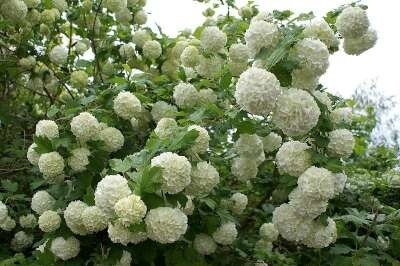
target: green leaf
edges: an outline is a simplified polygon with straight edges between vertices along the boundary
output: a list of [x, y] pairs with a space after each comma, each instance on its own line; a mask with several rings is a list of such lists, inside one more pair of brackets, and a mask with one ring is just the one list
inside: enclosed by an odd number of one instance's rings
[[336, 244], [336, 245], [330, 248], [329, 251], [332, 254], [336, 255], [347, 254], [353, 251], [354, 250], [346, 245], [342, 244]]
[[127, 172], [131, 169], [132, 165], [132, 157], [127, 156], [124, 160], [118, 159], [111, 159], [109, 162], [111, 169], [117, 172], [123, 173]]
[[133, 224], [128, 227], [129, 231], [134, 232], [145, 232], [146, 230], [146, 226], [144, 222], [140, 222], [142, 223], [134, 224]]
[[94, 205], [95, 204], [94, 195], [94, 191], [92, 187], [90, 185], [86, 190], [86, 194], [83, 196], [83, 200], [86, 204], [90, 205]]
[[1, 182], [3, 189], [4, 189], [9, 192], [14, 193], [18, 190], [18, 183], [14, 182], [13, 182], [10, 180], [4, 179], [6, 180], [2, 180]]
[[153, 193], [159, 190], [161, 186], [162, 180], [162, 168], [158, 167], [151, 167], [147, 166], [142, 172], [140, 176], [140, 173], [134, 181], [136, 184], [135, 188], [135, 192], [136, 192], [140, 195], [144, 193]]
[[34, 144], [35, 142], [37, 146], [35, 149], [36, 152], [40, 154], [48, 153], [53, 151], [54, 150], [53, 147], [51, 140], [46, 137], [40, 136], [34, 136]]
[[273, 17], [278, 20], [284, 20], [288, 19], [292, 14], [293, 16], [293, 12], [289, 10], [277, 11], [279, 10], [274, 10], [273, 13]]
[[185, 130], [184, 130], [177, 134], [175, 138], [173, 138], [169, 145], [167, 149], [170, 151], [186, 150], [191, 147], [194, 143], [199, 134], [198, 130], [193, 129], [189, 131]]
[[166, 197], [167, 201], [175, 207], [179, 206], [183, 207], [186, 206], [186, 203], [188, 199], [186, 195], [182, 193], [177, 193], [179, 194], [167, 194]]
[[54, 116], [59, 112], [59, 108], [55, 105], [53, 105], [48, 109], [47, 114], [47, 116], [50, 118], [56, 117]]

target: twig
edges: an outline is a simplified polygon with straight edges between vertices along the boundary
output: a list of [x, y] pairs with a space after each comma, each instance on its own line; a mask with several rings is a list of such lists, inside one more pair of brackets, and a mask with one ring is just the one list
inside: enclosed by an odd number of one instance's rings
[[103, 0], [101, 0], [98, 6], [97, 7], [92, 25], [90, 37], [92, 49], [95, 56], [96, 65], [99, 76], [102, 83], [104, 83], [103, 76], [102, 78], [102, 73], [100, 65], [97, 54], [97, 49], [94, 38], [95, 36], [95, 32], [94, 27], [95, 29], [96, 22], [98, 15], [99, 11], [100, 12]]

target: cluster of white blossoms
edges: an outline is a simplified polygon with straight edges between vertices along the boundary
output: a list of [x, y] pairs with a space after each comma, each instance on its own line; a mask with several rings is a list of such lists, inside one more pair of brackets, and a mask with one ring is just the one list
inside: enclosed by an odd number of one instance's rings
[[89, 206], [84, 209], [81, 215], [81, 218], [83, 225], [87, 232], [92, 233], [98, 232], [103, 230], [107, 228], [108, 224], [108, 220], [107, 216], [99, 207], [95, 206]]
[[[22, 228], [27, 228], [32, 229], [36, 227], [37, 225], [37, 220], [34, 214], [26, 214], [28, 215], [23, 215], [19, 217], [19, 223]], [[0, 211], [0, 221], [1, 219], [1, 209]], [[0, 205], [0, 210], [1, 208], [1, 203]]]
[[31, 202], [31, 209], [35, 212], [40, 215], [44, 212], [48, 210], [52, 210], [53, 209], [56, 202], [56, 200], [46, 191], [40, 190], [42, 191], [37, 191], [33, 196]]
[[303, 33], [304, 37], [309, 38], [313, 38], [318, 39], [324, 43], [328, 48], [334, 48], [338, 46], [339, 42], [338, 38], [336, 37], [334, 32], [330, 27], [328, 23], [323, 19], [313, 20], [309, 25], [307, 25], [303, 31]]
[[145, 219], [146, 228], [147, 232], [149, 238], [155, 241], [163, 244], [176, 242], [184, 233], [185, 235], [188, 225], [188, 218], [181, 210], [168, 207], [159, 207], [154, 209], [150, 210]]
[[163, 140], [172, 138], [177, 132], [179, 128], [179, 127], [175, 119], [171, 118], [161, 118], [158, 122], [156, 128], [154, 129], [154, 133], [161, 139]]
[[88, 75], [85, 71], [79, 70], [71, 73], [70, 81], [72, 86], [75, 88], [79, 89], [83, 89], [87, 87], [88, 83]]
[[63, 157], [57, 152], [52, 152], [48, 153], [45, 153], [41, 155], [38, 161], [38, 166], [40, 171], [45, 177], [49, 178], [53, 178], [63, 174], [64, 168], [65, 166]]
[[162, 48], [159, 42], [154, 40], [150, 41], [147, 41], [143, 46], [143, 55], [148, 58], [151, 59], [156, 59], [161, 56], [162, 52]]
[[297, 177], [301, 175], [305, 170], [311, 166], [311, 155], [309, 152], [310, 147], [305, 143], [297, 141], [290, 141], [282, 144], [282, 145], [276, 154], [276, 161], [278, 169], [281, 174], [286, 174]]
[[84, 225], [84, 222], [82, 218], [82, 214], [83, 212], [88, 206], [87, 204], [79, 200], [77, 200], [69, 203], [67, 207], [64, 211], [64, 219], [69, 229], [74, 233], [78, 235], [87, 235], [88, 233]]
[[120, 130], [117, 129], [113, 127], [108, 127], [102, 130], [101, 130], [98, 136], [98, 140], [100, 140], [104, 143], [105, 147], [105, 150], [109, 152], [113, 152], [117, 151], [123, 147], [124, 143], [124, 137]]
[[128, 228], [117, 222], [117, 223], [112, 224], [111, 222], [108, 226], [107, 232], [110, 239], [113, 243], [119, 243], [125, 246], [129, 244], [129, 243], [136, 244], [146, 240], [148, 237], [146, 232], [139, 231], [137, 232], [133, 232], [128, 229]]
[[89, 163], [89, 157], [91, 153], [90, 152], [87, 148], [82, 147], [80, 148], [72, 149], [70, 157], [68, 157], [67, 162], [69, 167], [75, 172], [80, 172], [85, 171], [87, 166]]
[[198, 101], [198, 92], [197, 90], [192, 84], [188, 83], [180, 83], [174, 87], [173, 97], [177, 106], [183, 108], [188, 108], [192, 107], [196, 105]]
[[264, 152], [267, 153], [273, 152], [274, 151], [278, 149], [282, 144], [282, 137], [279, 135], [273, 132], [270, 133], [270, 134], [262, 138]]
[[38, 220], [39, 228], [44, 232], [52, 232], [56, 230], [60, 227], [61, 219], [61, 218], [57, 212], [51, 210], [47, 210], [40, 215]]
[[61, 45], [57, 45], [59, 46], [56, 46], [50, 51], [49, 58], [52, 63], [59, 65], [63, 65], [67, 62], [68, 54], [68, 49], [65, 47]]
[[23, 231], [20, 231], [16, 233], [11, 241], [11, 248], [15, 251], [20, 251], [31, 246], [33, 244], [33, 240], [34, 238], [32, 234], [27, 234], [27, 233]]
[[194, 248], [199, 254], [204, 255], [208, 255], [212, 254], [216, 251], [217, 247], [217, 245], [211, 236], [210, 236], [206, 234], [202, 233], [196, 235], [194, 240], [193, 241], [193, 246]]
[[201, 34], [200, 40], [201, 42], [201, 46], [206, 52], [211, 53], [216, 53], [223, 49], [226, 44], [227, 40], [227, 35], [215, 26], [210, 26], [205, 28], [204, 28]]
[[165, 152], [151, 159], [151, 167], [162, 167], [162, 184], [161, 189], [166, 192], [171, 194], [175, 194], [180, 192], [186, 188], [191, 182], [191, 165], [188, 159], [175, 153], [169, 152]]
[[330, 115], [331, 122], [332, 122], [334, 126], [338, 126], [342, 124], [345, 125], [350, 125], [352, 121], [353, 117], [353, 113], [351, 108], [349, 107], [344, 107], [340, 108], [337, 108], [332, 111]]
[[216, 55], [208, 57], [202, 56], [200, 58], [199, 65], [195, 68], [198, 74], [203, 77], [211, 80], [216, 78], [220, 75], [222, 67], [224, 62], [222, 58]]
[[79, 254], [80, 250], [80, 244], [79, 240], [72, 236], [66, 239], [62, 237], [58, 237], [52, 240], [50, 247], [50, 251], [58, 258], [65, 261], [75, 257]]
[[37, 165], [40, 157], [40, 154], [35, 151], [35, 150], [37, 146], [35, 143], [32, 143], [29, 147], [27, 153], [27, 158], [29, 162], [33, 165]]
[[138, 195], [130, 195], [119, 200], [114, 206], [115, 214], [119, 217], [117, 221], [126, 226], [130, 226], [128, 225], [139, 223], [143, 219], [147, 212], [147, 208], [145, 204]]
[[137, 97], [133, 94], [130, 92], [122, 91], [114, 98], [113, 105], [114, 112], [120, 117], [127, 120], [132, 119], [130, 118], [135, 117], [141, 112], [142, 106], [141, 108], [141, 103]]
[[4, 230], [5, 231], [10, 231], [14, 229], [16, 225], [16, 223], [9, 215], [8, 209], [6, 205], [1, 201], [0, 202], [0, 229]]
[[189, 150], [194, 153], [201, 154], [206, 153], [209, 147], [209, 145], [210, 137], [207, 130], [204, 128], [200, 126], [196, 125], [192, 125], [188, 127], [188, 131], [195, 130], [198, 132], [198, 136], [197, 137], [192, 145]]
[[242, 181], [246, 181], [248, 180], [256, 177], [258, 172], [258, 166], [255, 160], [251, 158], [241, 157], [237, 157], [233, 159], [231, 167], [231, 171], [234, 176], [238, 178], [238, 180]]
[[205, 195], [209, 194], [218, 184], [220, 181], [219, 173], [212, 165], [206, 162], [200, 162], [191, 170], [191, 181], [189, 185], [185, 188], [185, 192], [190, 195], [196, 196]]
[[277, 99], [281, 92], [279, 80], [275, 76], [275, 75], [261, 68], [252, 67], [242, 73], [236, 85], [235, 98], [237, 102], [242, 108], [251, 113], [257, 115], [267, 115], [274, 109]]
[[23, 0], [10, 0], [6, 1], [1, 1], [0, 4], [0, 12], [3, 17], [8, 20], [13, 21], [11, 22], [16, 23], [19, 21], [24, 19], [27, 15], [28, 10], [27, 6], [24, 2]]
[[73, 118], [70, 123], [71, 131], [74, 135], [79, 141], [85, 142], [89, 140], [93, 140], [96, 135], [98, 132], [100, 125], [97, 119], [91, 114], [87, 112], [83, 112], [78, 115], [74, 117]]
[[154, 103], [152, 107], [151, 113], [153, 120], [157, 122], [163, 118], [175, 118], [176, 116], [177, 111], [177, 107], [173, 105], [171, 105], [163, 101], [159, 101], [155, 103]]
[[130, 43], [126, 44], [122, 44], [119, 49], [119, 53], [122, 58], [129, 59], [134, 57], [135, 55], [135, 51], [134, 46]]
[[325, 73], [329, 65], [329, 51], [326, 45], [321, 41], [317, 39], [307, 38], [298, 42], [293, 48], [291, 52], [293, 57], [300, 64], [300, 68], [307, 69], [311, 71], [317, 75], [321, 75]]
[[230, 208], [233, 213], [238, 215], [242, 214], [245, 209], [246, 208], [248, 203], [248, 199], [246, 195], [242, 193], [237, 193], [239, 192], [235, 193], [230, 197]]
[[352, 133], [348, 130], [346, 129], [337, 129], [329, 133], [329, 142], [327, 147], [329, 152], [333, 155], [338, 157], [347, 158], [352, 154], [355, 143], [355, 140]]
[[278, 28], [276, 24], [267, 22], [263, 20], [253, 20], [250, 25], [246, 32], [244, 37], [246, 42], [246, 44], [253, 59], [262, 48], [268, 48], [266, 49], [273, 48], [277, 44], [279, 40], [281, 35]]
[[212, 235], [212, 237], [216, 243], [223, 245], [230, 245], [236, 240], [238, 233], [236, 226], [233, 222], [229, 222], [222, 224]]
[[48, 139], [52, 139], [60, 137], [59, 136], [59, 130], [58, 126], [54, 121], [50, 120], [41, 120], [36, 124], [36, 128], [35, 135], [39, 137], [47, 137]]
[[181, 54], [180, 59], [182, 63], [185, 67], [195, 67], [199, 64], [200, 60], [200, 56], [199, 51], [196, 46], [191, 45], [187, 47], [186, 47]]

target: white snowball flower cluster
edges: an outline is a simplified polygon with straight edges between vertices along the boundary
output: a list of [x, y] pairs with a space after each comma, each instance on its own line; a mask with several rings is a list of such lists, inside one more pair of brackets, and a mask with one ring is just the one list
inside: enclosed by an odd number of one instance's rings
[[161, 118], [158, 122], [156, 127], [154, 130], [155, 134], [161, 139], [169, 139], [173, 137], [177, 132], [179, 127], [178, 126], [176, 121], [172, 118]]
[[122, 91], [114, 98], [113, 105], [114, 112], [120, 117], [127, 120], [138, 115], [141, 111], [142, 107], [141, 108], [141, 103], [137, 97], [133, 94], [130, 92]]
[[276, 24], [271, 23], [261, 20], [257, 20], [251, 22], [249, 27], [245, 33], [245, 36], [244, 36], [246, 43], [253, 58], [259, 53], [262, 48], [271, 48], [275, 46], [278, 42], [280, 37], [280, 33], [278, 28]]
[[343, 192], [344, 188], [346, 184], [347, 178], [346, 174], [342, 173], [339, 173], [335, 174], [335, 196], [336, 196]]
[[168, 207], [158, 207], [158, 208], [150, 210], [145, 219], [146, 228], [148, 236], [152, 240], [163, 244], [176, 242], [180, 237], [186, 233], [187, 227], [188, 218], [181, 210]]
[[[35, 216], [36, 215], [31, 214], [27, 214], [19, 217], [19, 223], [22, 228], [27, 228], [31, 229], [35, 228], [37, 224], [37, 220]], [[1, 209], [0, 211], [0, 216], [1, 216]], [[1, 203], [0, 205], [0, 210], [1, 208]], [[0, 217], [0, 221], [1, 221], [1, 217]]]
[[130, 252], [123, 250], [123, 251], [122, 255], [120, 259], [116, 264], [115, 266], [130, 266], [132, 263], [132, 256]]
[[139, 10], [134, 16], [134, 23], [140, 25], [142, 25], [146, 23], [147, 21], [147, 15], [143, 10]]
[[230, 197], [230, 208], [232, 211], [234, 213], [239, 215], [243, 213], [243, 212], [247, 206], [248, 202], [248, 199], [246, 195], [242, 193], [237, 193], [239, 192], [235, 193]]
[[79, 254], [80, 250], [80, 244], [79, 240], [72, 236], [66, 239], [62, 237], [58, 237], [52, 240], [50, 248], [50, 251], [57, 257], [65, 261], [75, 257]]
[[351, 108], [349, 107], [344, 107], [342, 108], [337, 108], [333, 110], [330, 114], [330, 118], [332, 123], [336, 126], [340, 125], [342, 124], [347, 125], [351, 124], [353, 116], [353, 113]]
[[2, 223], [8, 216], [8, 209], [6, 205], [1, 201], [0, 202], [0, 223]]
[[121, 132], [121, 131], [113, 127], [108, 127], [102, 130], [101, 130], [98, 136], [98, 139], [104, 142], [105, 148], [106, 151], [111, 152], [115, 152], [122, 148], [124, 144], [124, 137]]
[[162, 180], [163, 178], [161, 189], [166, 192], [171, 194], [175, 194], [181, 191], [190, 184], [191, 180], [190, 173], [191, 175], [191, 165], [187, 158], [171, 152], [165, 152], [151, 159], [151, 166], [162, 167]]
[[89, 44], [82, 40], [80, 41], [78, 41], [74, 47], [76, 52], [81, 55], [85, 53], [89, 48]]
[[331, 111], [332, 111], [332, 102], [327, 92], [315, 91], [312, 92], [312, 93], [315, 98], [324, 105], [325, 105], [328, 110]]
[[46, 191], [41, 190], [35, 193], [32, 198], [31, 203], [31, 209], [39, 215], [48, 210], [52, 210], [54, 207], [56, 200]]
[[134, 44], [138, 47], [143, 47], [143, 46], [147, 41], [151, 41], [152, 39], [150, 34], [145, 30], [138, 30], [133, 33], [132, 40]]
[[292, 71], [291, 75], [292, 77], [292, 87], [294, 88], [306, 90], [310, 91], [314, 91], [317, 87], [319, 83], [319, 76], [315, 74], [312, 70], [305, 68], [300, 68]]
[[23, 231], [20, 231], [16, 233], [11, 241], [11, 248], [16, 251], [20, 251], [31, 246], [34, 238], [33, 235], [27, 233]]
[[311, 166], [311, 155], [309, 151], [310, 147], [305, 143], [297, 141], [290, 141], [283, 143], [276, 155], [276, 161], [278, 169], [281, 174], [286, 174], [297, 177], [301, 175], [305, 170]]
[[208, 57], [200, 56], [200, 60], [198, 65], [196, 68], [197, 73], [201, 76], [208, 79], [214, 79], [218, 77], [221, 71], [223, 64], [223, 60], [218, 56], [214, 56]]
[[127, 0], [104, 0], [103, 2], [103, 6], [112, 12], [116, 12], [122, 9], [127, 7]]
[[36, 143], [32, 143], [29, 147], [27, 153], [27, 158], [29, 162], [33, 165], [37, 165], [40, 157], [40, 154], [35, 151], [35, 149], [37, 146], [37, 144]]
[[335, 221], [330, 218], [327, 219], [328, 225], [326, 226], [320, 225], [320, 224], [314, 227], [313, 228], [312, 232], [303, 242], [305, 245], [311, 248], [318, 248], [318, 249], [327, 247], [328, 246], [332, 243], [336, 241], [337, 237], [337, 232], [336, 225]]
[[360, 37], [356, 38], [345, 38], [343, 44], [344, 52], [350, 55], [359, 55], [373, 47], [374, 47], [378, 38], [376, 31], [372, 29], [369, 29], [365, 34]]
[[87, 112], [83, 112], [76, 116], [72, 119], [72, 120], [70, 124], [71, 128], [71, 132], [74, 134], [77, 139], [84, 142], [93, 139], [98, 133], [100, 125], [97, 119], [91, 114]]
[[194, 248], [199, 254], [204, 255], [208, 255], [212, 254], [216, 251], [217, 247], [217, 245], [213, 239], [213, 238], [208, 235], [202, 233], [196, 235], [195, 238], [193, 242], [193, 246]]
[[130, 226], [128, 225], [139, 223], [143, 219], [147, 212], [147, 208], [145, 204], [138, 195], [131, 195], [121, 199], [116, 203], [114, 207], [115, 213], [118, 217], [118, 222], [125, 226]]
[[115, 13], [115, 17], [118, 22], [127, 26], [129, 25], [133, 17], [129, 9], [128, 8], [124, 8]]
[[337, 129], [329, 133], [329, 142], [327, 147], [329, 152], [334, 155], [340, 157], [347, 158], [353, 153], [353, 149], [355, 144], [355, 140], [352, 133], [349, 130], [345, 129]]
[[13, 230], [16, 226], [16, 223], [14, 219], [13, 219], [9, 216], [7, 216], [5, 220], [1, 223], [0, 224], [0, 228], [5, 231], [9, 232]]
[[41, 120], [36, 124], [36, 128], [35, 135], [38, 136], [43, 137], [47, 137], [48, 139], [52, 139], [60, 137], [59, 136], [59, 130], [58, 126], [54, 121], [50, 120]]
[[95, 192], [95, 205], [101, 209], [108, 217], [113, 217], [115, 213], [114, 212], [114, 205], [121, 199], [130, 195], [131, 191], [129, 187], [126, 179], [120, 175], [107, 175], [98, 183]]
[[82, 147], [80, 148], [72, 149], [70, 157], [67, 160], [69, 167], [75, 172], [80, 172], [85, 171], [87, 166], [89, 163], [89, 157], [91, 153], [90, 152], [87, 148]]
[[135, 50], [132, 44], [130, 43], [126, 44], [122, 44], [119, 49], [119, 53], [122, 58], [129, 59], [134, 57], [135, 55]]
[[279, 233], [274, 224], [272, 223], [265, 223], [263, 224], [262, 224], [259, 230], [259, 234], [261, 238], [266, 240], [270, 242], [273, 242], [277, 240], [279, 235]]
[[50, 51], [49, 57], [51, 62], [58, 65], [64, 65], [67, 61], [68, 55], [68, 51], [64, 46], [60, 45], [56, 46]]
[[82, 89], [87, 87], [88, 83], [88, 75], [85, 71], [79, 70], [71, 73], [71, 79], [70, 77], [71, 85], [75, 88]]
[[223, 245], [229, 245], [233, 243], [237, 237], [238, 233], [236, 226], [233, 222], [228, 222], [223, 224], [211, 235], [216, 243]]
[[152, 59], [156, 59], [161, 56], [162, 52], [162, 48], [160, 43], [157, 41], [153, 40], [151, 41], [147, 41], [143, 46], [143, 55], [147, 58]]
[[60, 227], [61, 219], [57, 212], [50, 210], [48, 210], [43, 213], [40, 216], [38, 220], [39, 228], [44, 232], [52, 232], [56, 230]]
[[359, 7], [348, 7], [342, 11], [336, 20], [336, 27], [339, 33], [345, 38], [355, 38], [360, 37], [366, 33], [369, 27], [369, 20], [365, 10]]
[[219, 183], [220, 179], [218, 171], [210, 164], [206, 162], [200, 162], [191, 170], [191, 180], [190, 184], [186, 187], [185, 192], [190, 195], [197, 196], [210, 193], [217, 184]]
[[64, 212], [64, 218], [67, 225], [70, 230], [74, 233], [80, 235], [87, 235], [88, 233], [84, 225], [84, 222], [82, 218], [82, 214], [84, 211], [88, 206], [87, 204], [81, 201], [77, 200], [69, 203], [67, 207]]
[[326, 200], [330, 199], [334, 197], [335, 189], [335, 176], [328, 170], [323, 168], [319, 168], [312, 166], [305, 171], [298, 179], [298, 187], [301, 192], [307, 196], [319, 200]]
[[35, 67], [36, 63], [36, 61], [35, 57], [31, 56], [27, 56], [29, 57], [21, 58], [18, 63], [23, 69], [29, 70]]
[[82, 223], [87, 232], [92, 233], [98, 232], [103, 230], [107, 228], [108, 224], [108, 219], [106, 215], [101, 209], [96, 206], [91, 206], [84, 209], [81, 216]]
[[241, 43], [237, 43], [232, 45], [229, 50], [229, 59], [235, 62], [247, 62], [249, 59], [250, 55], [249, 50], [247, 46]]
[[60, 175], [63, 174], [64, 166], [64, 160], [62, 156], [57, 152], [49, 152], [51, 153], [46, 153], [41, 155], [38, 162], [38, 166], [41, 173], [46, 177], [52, 178]]
[[258, 172], [258, 166], [256, 162], [253, 158], [239, 157], [237, 157], [233, 159], [231, 167], [231, 171], [234, 176], [238, 178], [238, 180], [242, 181], [246, 181], [248, 180], [256, 177]]
[[188, 83], [180, 83], [174, 87], [173, 97], [175, 101], [176, 105], [177, 105], [182, 108], [186, 108], [195, 106], [197, 104], [198, 98], [198, 92], [197, 90], [192, 84]]
[[176, 106], [172, 105], [169, 104], [163, 101], [159, 101], [155, 103], [154, 103], [152, 107], [151, 113], [153, 120], [157, 122], [162, 118], [175, 118], [176, 116], [177, 110]]
[[321, 75], [325, 73], [329, 65], [329, 51], [326, 45], [318, 39], [307, 38], [303, 39], [296, 44], [291, 52], [291, 54], [296, 61], [298, 61], [300, 68], [312, 70], [316, 75]]
[[302, 192], [299, 188], [295, 188], [289, 195], [289, 205], [292, 206], [295, 210], [297, 215], [298, 215], [304, 218], [308, 218], [313, 219], [317, 217], [326, 211], [328, 204], [328, 202], [324, 200], [315, 199], [303, 193]]
[[201, 39], [201, 47], [207, 52], [212, 53], [216, 53], [223, 49], [225, 46], [227, 42], [227, 35], [215, 26], [210, 26], [205, 28], [204, 28], [201, 34], [200, 41]]
[[27, 5], [21, 0], [6, 0], [8, 1], [1, 2], [0, 12], [3, 17], [13, 22], [17, 22], [22, 20], [26, 17], [28, 10]]
[[203, 89], [199, 90], [198, 95], [198, 102], [201, 104], [206, 104], [213, 103], [217, 102], [217, 96], [215, 92], [212, 89], [208, 88], [207, 89]]
[[281, 129], [287, 136], [300, 136], [307, 133], [316, 126], [321, 112], [313, 97], [305, 91], [293, 88], [287, 90], [278, 98], [276, 108], [273, 117], [273, 121], [277, 127]]
[[262, 153], [263, 153], [263, 144], [262, 140], [258, 135], [254, 134], [241, 134], [237, 141], [235, 142], [234, 147], [237, 154], [242, 157], [246, 157], [250, 158], [257, 157]]
[[185, 67], [194, 67], [198, 65], [200, 60], [199, 49], [198, 51], [197, 47], [190, 45], [185, 48], [181, 54], [180, 59], [182, 63]]
[[281, 92], [279, 80], [275, 76], [275, 75], [265, 70], [255, 67], [250, 68], [240, 75], [240, 77], [236, 85], [235, 98], [238, 104], [244, 109], [252, 114], [259, 115], [267, 115], [274, 109], [277, 98]]
[[281, 146], [282, 142], [282, 137], [279, 135], [273, 132], [270, 133], [270, 134], [265, 137], [262, 138], [264, 152], [268, 153], [272, 152], [276, 150]]
[[196, 125], [192, 125], [188, 127], [188, 131], [195, 130], [198, 132], [198, 136], [197, 137], [192, 145], [189, 150], [194, 153], [201, 154], [206, 153], [209, 147], [209, 145], [210, 137], [207, 130], [204, 128], [200, 126]]
[[119, 243], [125, 246], [129, 244], [130, 243], [136, 244], [146, 240], [147, 236], [146, 232], [131, 232], [130, 230], [119, 223], [111, 224], [111, 222], [108, 226], [108, 230], [107, 230], [110, 240], [114, 243]]
[[315, 38], [320, 40], [329, 48], [337, 47], [339, 43], [339, 41], [332, 29], [330, 27], [328, 23], [323, 19], [318, 19], [320, 20], [315, 20], [308, 25], [307, 25], [303, 31], [303, 33], [304, 37], [309, 38]]

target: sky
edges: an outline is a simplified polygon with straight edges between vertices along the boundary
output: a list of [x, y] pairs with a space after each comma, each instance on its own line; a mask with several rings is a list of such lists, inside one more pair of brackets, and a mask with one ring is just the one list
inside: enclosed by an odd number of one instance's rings
[[[397, 18], [400, 5], [400, 1], [394, 0], [389, 1], [377, 0], [365, 0], [360, 2], [369, 6], [368, 11], [371, 27], [377, 31], [378, 41], [375, 47], [358, 56], [350, 56], [341, 51], [334, 54], [330, 57], [330, 66], [325, 74], [321, 78], [321, 83], [334, 93], [346, 97], [350, 97], [356, 88], [366, 82], [376, 79], [378, 89], [382, 90], [387, 95], [393, 95], [400, 103], [400, 91], [397, 84], [400, 74], [399, 70], [400, 56], [397, 50], [400, 43], [400, 37]], [[181, 30], [188, 28], [194, 29], [205, 20], [201, 13], [207, 6], [192, 0], [147, 0], [146, 10], [149, 14], [149, 25], [153, 27], [156, 23], [162, 27], [163, 31], [169, 35], [175, 35]], [[316, 17], [321, 17], [327, 12], [343, 4], [353, 2], [344, 0], [254, 0], [261, 10], [266, 11], [290, 9], [296, 13], [313, 11]], [[247, 0], [236, 0], [237, 6], [242, 6], [246, 4]]]

